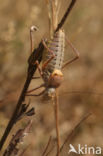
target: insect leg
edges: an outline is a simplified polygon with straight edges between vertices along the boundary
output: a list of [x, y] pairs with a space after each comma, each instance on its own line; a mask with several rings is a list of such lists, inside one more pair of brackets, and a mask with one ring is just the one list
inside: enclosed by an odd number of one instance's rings
[[38, 94], [26, 94], [26, 96], [40, 96], [44, 94], [45, 90], [45, 88], [43, 91]]
[[68, 65], [69, 64], [73, 62], [79, 58], [79, 52], [78, 51], [73, 45], [70, 41], [70, 39], [69, 41], [66, 37], [66, 40], [69, 45], [72, 49], [73, 51], [76, 55], [74, 58], [68, 61], [63, 65], [62, 69]]
[[43, 79], [42, 74], [43, 76], [43, 72], [42, 69], [41, 69], [38, 61], [35, 62], [35, 63], [37, 66], [37, 68], [42, 79]]
[[[41, 78], [43, 79], [43, 75], [42, 77], [43, 73], [42, 70], [39, 65], [39, 62], [37, 60], [35, 63], [37, 66], [37, 68], [39, 72]], [[40, 86], [26, 92], [29, 93], [38, 89], [45, 86], [44, 85], [43, 83], [41, 86], [40, 84]], [[38, 78], [39, 77], [34, 77], [34, 79]]]
[[32, 34], [33, 32], [38, 30], [39, 29], [35, 26], [31, 26], [30, 31], [30, 44], [31, 50], [30, 50], [32, 54], [33, 48], [33, 39]]
[[42, 42], [45, 48], [51, 53], [51, 57], [45, 62], [44, 63], [42, 66], [42, 70], [44, 70], [47, 66], [50, 61], [51, 63], [51, 61], [55, 56], [53, 53], [53, 51], [49, 49], [44, 40], [42, 40]]
[[[35, 63], [37, 66], [38, 72], [39, 70], [40, 77], [34, 77], [31, 79], [36, 79], [41, 77], [43, 79], [42, 75], [43, 75], [42, 69], [40, 68], [39, 63], [37, 60]], [[44, 87], [44, 84], [43, 84], [38, 87], [28, 91], [26, 92], [29, 93], [42, 87]]]
[[45, 86], [44, 84], [43, 84], [39, 86], [26, 92], [26, 93], [30, 93], [36, 90]]
[[33, 79], [39, 79], [41, 77], [35, 77], [37, 76], [33, 77], [31, 78]]

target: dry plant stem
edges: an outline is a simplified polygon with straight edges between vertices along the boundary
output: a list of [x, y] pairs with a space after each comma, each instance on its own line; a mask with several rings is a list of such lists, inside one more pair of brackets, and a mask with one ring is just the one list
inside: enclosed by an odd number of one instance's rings
[[15, 136], [14, 134], [8, 146], [3, 155], [4, 156], [18, 155], [19, 151], [20, 151], [20, 147], [18, 147], [18, 145], [24, 142], [24, 138], [30, 133], [30, 131], [32, 124], [32, 120], [30, 120], [24, 129], [20, 129], [16, 132]]
[[30, 50], [32, 54], [33, 50], [33, 41], [32, 37], [33, 39], [32, 34], [33, 32], [38, 30], [39, 29], [35, 26], [31, 26], [30, 31], [30, 41], [31, 47], [30, 45], [31, 49], [32, 50]]
[[55, 125], [56, 123], [55, 127], [56, 125], [56, 129], [57, 143], [57, 156], [59, 156], [60, 146], [60, 141], [59, 128], [59, 104], [58, 100], [57, 89], [56, 91], [55, 102], [53, 97], [53, 101], [54, 110], [55, 120]]
[[46, 146], [43, 152], [42, 156], [46, 156], [45, 155], [51, 142], [51, 138], [52, 140], [51, 135]]
[[44, 50], [44, 47], [41, 41], [38, 47], [39, 48], [34, 49], [34, 50], [30, 57], [31, 57], [32, 62], [30, 63], [32, 64], [29, 64], [28, 72], [26, 80], [23, 88], [18, 101], [16, 107], [12, 116], [8, 124], [2, 137], [0, 143], [0, 150], [1, 150], [11, 130], [15, 124], [15, 120], [19, 111], [20, 108], [22, 104], [25, 99], [25, 95], [29, 86], [33, 76], [37, 68], [37, 65], [33, 65], [37, 59], [39, 62], [40, 63], [41, 62], [43, 50]]
[[33, 43], [32, 38], [32, 31], [30, 29], [30, 42], [31, 46], [29, 47], [31, 47], [30, 52], [32, 53], [33, 48], [32, 41]]
[[[85, 115], [79, 122], [80, 123], [75, 124], [77, 125], [72, 129], [70, 133], [65, 140], [63, 144], [60, 148], [60, 152], [62, 152], [64, 145], [68, 142], [66, 141], [71, 141], [69, 140], [73, 137], [74, 133], [85, 120], [91, 115], [93, 114], [91, 113], [89, 113]], [[56, 156], [58, 156], [57, 154]]]

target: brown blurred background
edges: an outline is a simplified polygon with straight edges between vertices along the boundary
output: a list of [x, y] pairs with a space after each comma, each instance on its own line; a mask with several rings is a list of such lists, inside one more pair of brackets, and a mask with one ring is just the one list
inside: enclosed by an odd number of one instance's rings
[[[102, 112], [103, 106], [102, 107], [103, 94], [99, 95], [98, 93], [103, 93], [103, 83], [102, 79], [103, 73], [103, 29], [103, 0], [78, 0], [70, 15], [64, 25], [64, 29], [68, 38], [70, 39], [75, 46], [80, 52], [80, 59], [67, 67], [63, 71], [65, 80], [62, 85], [59, 92], [60, 98], [60, 123], [61, 143], [65, 139], [67, 135], [77, 122], [88, 112], [92, 112], [94, 114], [86, 120], [80, 127], [75, 136], [70, 143], [76, 146], [79, 144], [91, 146], [98, 146], [103, 147], [103, 110]], [[45, 1], [41, 0], [38, 1], [34, 0], [17, 0], [19, 1], [0, 0], [0, 73], [1, 71], [0, 78], [0, 137], [1, 137], [9, 120], [14, 109], [19, 96], [25, 81], [27, 69], [27, 62], [30, 52], [30, 48], [29, 31], [31, 26], [35, 25], [39, 27], [39, 31], [34, 33], [34, 47], [36, 47], [42, 38], [49, 36], [49, 28], [47, 12], [46, 5]], [[34, 107], [35, 104], [36, 114], [34, 117], [34, 122], [32, 132], [26, 140], [23, 146], [24, 149], [28, 144], [31, 144], [24, 155], [27, 156], [40, 156], [45, 146], [50, 135], [55, 136], [54, 122], [53, 113], [53, 108], [51, 104], [47, 102], [43, 102], [40, 98], [31, 98], [31, 102]], [[71, 0], [61, 0], [62, 5], [60, 11], [59, 18], [60, 20], [66, 9], [66, 7]], [[65, 61], [73, 57], [73, 53], [67, 44], [66, 46], [65, 53]], [[41, 84], [42, 80], [33, 80], [30, 89]], [[11, 134], [14, 134], [18, 127], [23, 127], [25, 124], [25, 120], [20, 123], [12, 130]], [[62, 155], [64, 156], [68, 155], [69, 143], [68, 143], [63, 151]], [[84, 93], [73, 94], [72, 91], [79, 91]], [[4, 147], [6, 147], [11, 136], [10, 136]], [[94, 92], [98, 94], [90, 94], [90, 92]], [[53, 156], [53, 152], [50, 154]]]

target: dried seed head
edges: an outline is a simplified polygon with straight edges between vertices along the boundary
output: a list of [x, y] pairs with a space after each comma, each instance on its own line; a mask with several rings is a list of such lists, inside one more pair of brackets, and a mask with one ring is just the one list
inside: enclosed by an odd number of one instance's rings
[[35, 26], [31, 26], [30, 31], [31, 32], [40, 30]]

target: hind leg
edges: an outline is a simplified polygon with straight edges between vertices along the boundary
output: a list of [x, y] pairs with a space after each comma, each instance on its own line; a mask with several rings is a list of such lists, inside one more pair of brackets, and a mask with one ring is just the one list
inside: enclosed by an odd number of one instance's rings
[[53, 53], [53, 51], [49, 49], [47, 45], [46, 44], [45, 40], [42, 40], [42, 42], [44, 46], [48, 51], [49, 52], [51, 53], [51, 57], [46, 61], [44, 63], [42, 66], [42, 70], [44, 70], [46, 68], [49, 63], [50, 61], [51, 63], [51, 61], [55, 56]]
[[63, 65], [62, 70], [64, 68], [69, 64], [77, 60], [78, 58], [79, 60], [79, 52], [78, 51], [73, 45], [70, 41], [70, 39], [69, 41], [66, 37], [66, 40], [68, 44], [71, 48], [75, 54], [76, 56], [72, 59], [68, 61]]

